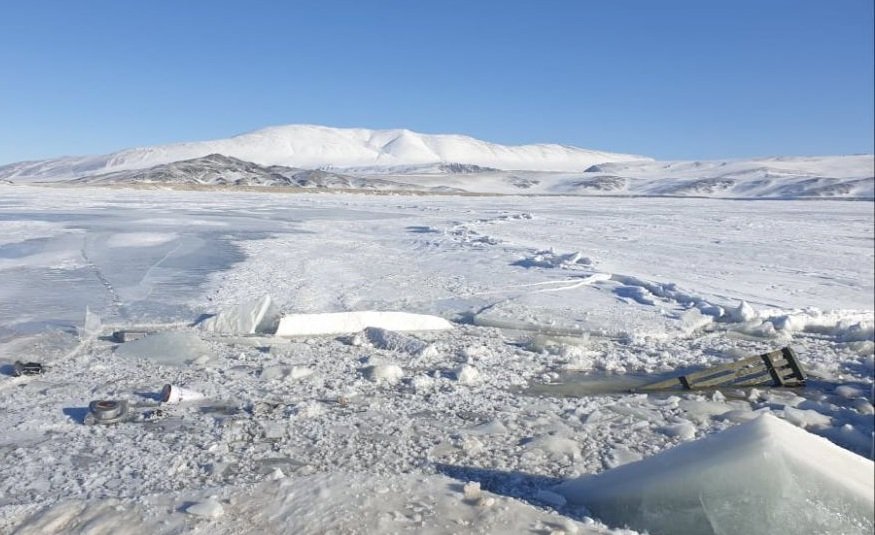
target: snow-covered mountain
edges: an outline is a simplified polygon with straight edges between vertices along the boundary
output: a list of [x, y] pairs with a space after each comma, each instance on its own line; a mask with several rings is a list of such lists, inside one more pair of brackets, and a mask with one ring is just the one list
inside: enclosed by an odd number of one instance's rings
[[106, 155], [83, 157], [67, 157], [41, 161], [22, 162], [0, 167], [0, 178], [23, 179], [65, 179], [118, 171], [149, 168], [157, 165], [199, 158], [212, 154], [220, 154], [265, 166], [274, 165], [312, 169], [324, 167], [402, 166], [428, 164], [461, 164], [510, 170], [579, 171], [596, 164], [621, 161], [646, 161], [650, 159], [640, 156], [588, 150], [564, 145], [548, 144], [505, 146], [460, 135], [434, 135], [422, 134], [403, 129], [383, 130], [333, 128], [313, 125], [289, 125], [268, 128], [226, 139], [128, 149]]
[[870, 155], [819, 157], [790, 157], [741, 160], [616, 162], [594, 165], [581, 172], [554, 172], [486, 170], [464, 174], [450, 174], [430, 166], [416, 166], [402, 169], [390, 168], [382, 171], [376, 168], [347, 170], [348, 173], [424, 185], [453, 187], [474, 192], [579, 195], [604, 195], [739, 198], [774, 198], [778, 199], [821, 198], [875, 199], [875, 159]]
[[99, 184], [141, 184], [279, 186], [380, 190], [451, 191], [506, 194], [619, 195], [652, 196], [693, 196], [734, 198], [875, 198], [875, 160], [872, 155], [764, 158], [741, 160], [686, 161], [658, 161], [634, 155], [593, 151], [561, 145], [503, 146], [460, 135], [427, 135], [404, 130], [341, 129], [307, 125], [291, 125], [265, 129], [227, 139], [130, 149], [102, 156], [70, 157], [0, 166], [0, 182], [65, 182]]

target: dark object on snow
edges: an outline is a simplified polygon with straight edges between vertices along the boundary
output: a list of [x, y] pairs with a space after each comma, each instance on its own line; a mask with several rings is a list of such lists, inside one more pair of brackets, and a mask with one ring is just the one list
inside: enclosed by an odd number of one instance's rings
[[795, 352], [789, 346], [767, 353], [744, 358], [734, 362], [716, 366], [675, 378], [646, 385], [635, 389], [635, 391], [659, 391], [677, 389], [689, 390], [715, 388], [774, 387], [800, 387], [805, 385], [806, 376]]
[[43, 373], [44, 371], [42, 364], [35, 362], [31, 362], [23, 363], [17, 360], [14, 365], [14, 376], [31, 375], [38, 375]]
[[127, 401], [107, 400], [92, 401], [89, 405], [89, 413], [85, 420], [85, 424], [112, 424], [120, 422], [124, 420], [128, 417], [128, 406]]
[[122, 343], [131, 341], [143, 338], [149, 334], [149, 331], [139, 330], [121, 330], [119, 331], [115, 331], [112, 333], [112, 337], [115, 342]]

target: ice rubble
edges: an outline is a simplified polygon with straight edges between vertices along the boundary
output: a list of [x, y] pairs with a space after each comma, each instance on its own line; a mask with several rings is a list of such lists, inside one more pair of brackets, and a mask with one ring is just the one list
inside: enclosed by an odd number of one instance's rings
[[340, 334], [358, 332], [370, 327], [374, 327], [394, 331], [416, 331], [447, 330], [453, 327], [446, 319], [435, 316], [402, 312], [382, 311], [355, 311], [349, 312], [302, 314], [294, 314], [286, 315], [281, 318], [276, 332], [276, 336], [296, 336], [307, 335]]
[[764, 416], [701, 440], [685, 444], [645, 460], [621, 466], [597, 475], [567, 481], [554, 489], [571, 503], [584, 506], [603, 521], [620, 526], [624, 525], [654, 534], [695, 533], [711, 534], [790, 533], [871, 533], [875, 524], [873, 508], [873, 462], [770, 415]]
[[590, 267], [593, 263], [591, 259], [582, 255], [580, 252], [564, 253], [558, 253], [552, 249], [542, 250], [513, 263], [513, 265], [529, 268], [535, 267], [571, 269], [583, 267]]
[[376, 348], [406, 353], [413, 356], [431, 357], [436, 355], [437, 351], [434, 346], [416, 338], [385, 329], [374, 327], [367, 327], [353, 339], [354, 345], [362, 345], [367, 343]]

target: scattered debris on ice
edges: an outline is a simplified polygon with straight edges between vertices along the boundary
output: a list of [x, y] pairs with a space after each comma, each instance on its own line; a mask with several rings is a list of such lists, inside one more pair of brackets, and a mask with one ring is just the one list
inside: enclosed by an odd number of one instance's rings
[[183, 388], [179, 386], [170, 384], [166, 384], [162, 389], [161, 394], [161, 401], [170, 404], [176, 404], [200, 400], [205, 397], [203, 393], [191, 389]]

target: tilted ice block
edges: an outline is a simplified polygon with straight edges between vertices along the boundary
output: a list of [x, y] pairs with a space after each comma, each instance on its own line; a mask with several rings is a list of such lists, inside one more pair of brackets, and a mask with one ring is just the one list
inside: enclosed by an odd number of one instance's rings
[[266, 295], [259, 299], [242, 303], [219, 311], [215, 316], [206, 319], [198, 325], [202, 329], [207, 331], [230, 334], [252, 334], [272, 331], [276, 321], [276, 317], [270, 296]]
[[871, 534], [875, 525], [873, 509], [873, 478], [875, 471], [872, 461], [842, 448], [821, 437], [809, 433], [771, 415], [765, 416], [703, 439], [681, 445], [650, 458], [609, 470], [597, 475], [571, 480], [555, 488], [571, 503], [584, 506], [604, 522], [616, 526], [627, 526], [654, 534], [718, 534], [792, 533], [796, 534], [851, 533]]

